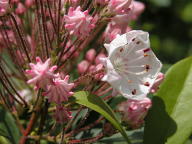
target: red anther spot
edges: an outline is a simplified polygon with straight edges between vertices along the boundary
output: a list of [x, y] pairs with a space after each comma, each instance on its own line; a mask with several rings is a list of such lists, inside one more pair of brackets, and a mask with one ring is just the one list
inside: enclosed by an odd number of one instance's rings
[[150, 48], [147, 48], [142, 51], [145, 53], [147, 52], [150, 51]]
[[149, 55], [145, 53], [144, 56], [145, 57], [149, 56]]
[[135, 38], [133, 38], [132, 41], [135, 41]]
[[121, 48], [120, 51], [121, 52], [125, 49]]
[[135, 88], [132, 92], [132, 95], [135, 95], [136, 94], [136, 90]]
[[145, 68], [147, 72], [149, 71], [150, 67], [149, 65], [145, 65]]
[[150, 86], [150, 83], [149, 82], [145, 82], [144, 85], [148, 87]]
[[136, 43], [136, 44], [140, 44], [140, 41], [139, 41], [137, 42]]

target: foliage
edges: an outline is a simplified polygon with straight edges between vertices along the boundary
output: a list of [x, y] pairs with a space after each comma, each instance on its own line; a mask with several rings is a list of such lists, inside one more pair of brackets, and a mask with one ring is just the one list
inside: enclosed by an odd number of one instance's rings
[[[184, 143], [189, 136], [192, 131], [191, 118], [192, 120], [192, 112], [189, 110], [192, 106], [192, 90], [191, 92], [192, 86], [192, 57], [188, 57], [190, 58], [185, 59], [171, 67], [167, 73], [166, 78], [157, 94], [153, 98], [153, 106], [148, 115], [146, 122], [145, 130], [144, 135], [144, 144], [161, 144], [165, 143], [170, 144], [179, 144]], [[153, 132], [153, 137], [150, 136]]]

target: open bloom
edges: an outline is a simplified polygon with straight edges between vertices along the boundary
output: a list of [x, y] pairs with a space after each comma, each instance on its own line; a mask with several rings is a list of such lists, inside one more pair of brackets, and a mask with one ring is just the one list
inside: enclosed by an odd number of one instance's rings
[[63, 81], [60, 77], [59, 79], [59, 77], [54, 79], [52, 84], [48, 86], [48, 90], [44, 95], [48, 97], [49, 101], [50, 102], [54, 102], [58, 104], [62, 103], [60, 102], [68, 101], [68, 97], [74, 94], [72, 93], [74, 92], [71, 92], [72, 87], [73, 89], [74, 83], [68, 83], [69, 78], [68, 74], [67, 77], [66, 75]]
[[80, 6], [75, 9], [72, 7], [69, 8], [69, 10], [68, 15], [65, 15], [64, 18], [66, 25], [65, 23], [65, 28], [69, 30], [70, 34], [74, 34], [74, 35], [83, 37], [88, 35], [93, 28], [95, 27], [96, 19], [95, 19], [91, 16], [89, 15], [87, 10], [83, 12], [81, 10]]
[[57, 76], [53, 73], [57, 68], [57, 66], [52, 66], [50, 69], [50, 59], [48, 59], [43, 63], [40, 57], [37, 57], [36, 60], [37, 63], [36, 64], [32, 63], [29, 64], [31, 68], [31, 70], [26, 70], [26, 72], [29, 76], [33, 77], [31, 79], [27, 81], [27, 83], [32, 84], [34, 84], [36, 86], [35, 89], [41, 88], [46, 89], [48, 84], [52, 83], [52, 79]]
[[106, 68], [106, 73], [102, 80], [106, 81], [112, 85], [112, 87], [125, 97], [133, 99], [140, 99], [144, 98], [147, 93], [149, 93], [150, 89], [155, 81], [162, 66], [161, 62], [158, 60], [150, 48], [149, 34], [146, 32], [138, 30], [133, 30], [116, 38], [109, 44], [104, 44], [108, 52], [108, 58], [101, 59]]
[[142, 100], [128, 100], [124, 102], [123, 102], [118, 106], [118, 110], [122, 113], [122, 121], [123, 121], [128, 124], [133, 128], [137, 128], [141, 126], [143, 124], [145, 116], [146, 116], [148, 111], [151, 106], [151, 104], [152, 104], [150, 99], [148, 98], [146, 98]]

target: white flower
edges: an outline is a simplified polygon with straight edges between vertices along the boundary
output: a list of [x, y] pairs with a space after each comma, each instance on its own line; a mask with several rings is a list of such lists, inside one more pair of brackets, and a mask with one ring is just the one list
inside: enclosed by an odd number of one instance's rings
[[158, 60], [150, 48], [149, 34], [146, 32], [138, 30], [133, 30], [116, 38], [109, 44], [104, 44], [108, 52], [108, 57], [102, 60], [106, 68], [106, 74], [102, 80], [110, 83], [112, 87], [126, 98], [135, 99], [143, 99], [150, 90], [162, 66], [161, 62]]

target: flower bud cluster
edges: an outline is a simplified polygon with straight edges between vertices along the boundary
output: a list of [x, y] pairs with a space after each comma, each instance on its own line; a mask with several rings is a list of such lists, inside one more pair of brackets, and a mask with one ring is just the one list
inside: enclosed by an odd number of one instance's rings
[[66, 111], [66, 113], [64, 113], [58, 117], [58, 122], [65, 122], [66, 119], [70, 119], [71, 117], [71, 113], [66, 110], [66, 108], [63, 108], [61, 105], [62, 102], [67, 102], [69, 96], [73, 95], [73, 92], [71, 91], [72, 87], [73, 89], [74, 83], [68, 83], [69, 79], [69, 77], [70, 76], [66, 75], [63, 80], [61, 76], [59, 73], [55, 74], [54, 73], [54, 72], [57, 68], [57, 66], [54, 66], [50, 67], [50, 59], [48, 59], [43, 63], [40, 57], [37, 57], [36, 60], [37, 64], [31, 63], [30, 64], [31, 69], [30, 70], [26, 70], [27, 75], [28, 75], [32, 78], [26, 82], [29, 84], [31, 84], [35, 85], [35, 89], [37, 90], [40, 88], [44, 90], [45, 91], [44, 94], [47, 98], [48, 97], [49, 102], [53, 102], [57, 104], [58, 106], [57, 105], [56, 116], [58, 113], [59, 115], [61, 111], [64, 112]]

